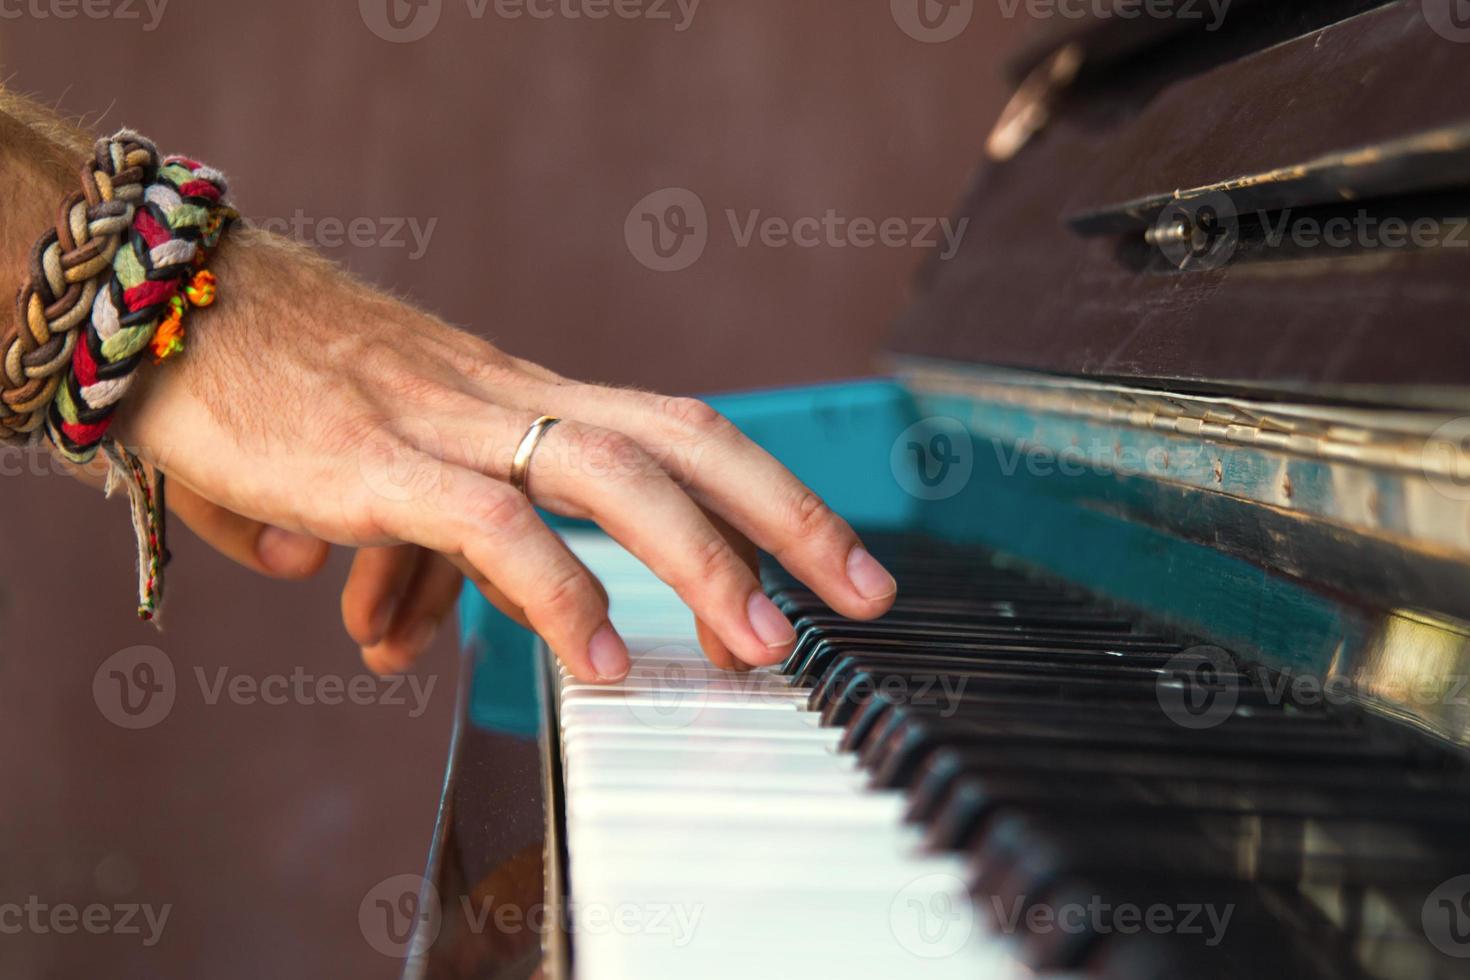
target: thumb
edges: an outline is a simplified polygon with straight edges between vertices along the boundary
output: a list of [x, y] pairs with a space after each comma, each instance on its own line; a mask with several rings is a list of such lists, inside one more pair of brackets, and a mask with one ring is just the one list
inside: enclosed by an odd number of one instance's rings
[[178, 482], [170, 482], [167, 497], [168, 506], [195, 534], [222, 554], [260, 574], [282, 579], [299, 579], [309, 577], [321, 569], [328, 555], [329, 547], [326, 542], [247, 518], [221, 507]]

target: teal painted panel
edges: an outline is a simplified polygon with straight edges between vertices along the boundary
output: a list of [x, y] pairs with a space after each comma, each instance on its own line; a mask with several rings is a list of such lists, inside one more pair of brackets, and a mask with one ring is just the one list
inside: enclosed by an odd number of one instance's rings
[[706, 399], [746, 434], [782, 462], [851, 523], [872, 527], [906, 528], [919, 518], [920, 501], [905, 491], [891, 466], [892, 449], [902, 434], [919, 419], [911, 394], [892, 381], [871, 381], [718, 396]]
[[468, 712], [471, 723], [483, 729], [534, 738], [540, 731], [538, 688], [539, 665], [535, 635], [501, 613], [469, 585], [461, 593], [459, 607], [463, 655], [473, 657], [474, 665], [469, 682]]
[[[1016, 407], [937, 398], [923, 403], [929, 414], [965, 419], [973, 468], [963, 491], [928, 505], [919, 526], [937, 537], [978, 542], [1166, 619], [1182, 629], [1200, 634], [1280, 668], [1321, 675], [1343, 647], [1361, 643], [1371, 625], [1359, 613], [1299, 584], [1239, 558], [1128, 519], [1112, 511], [1141, 514], [1163, 506], [1200, 506], [1198, 498], [1139, 477], [1121, 477], [1092, 464], [1065, 471], [1055, 465], [1040, 468], [1020, 462], [1015, 443], [979, 433], [1027, 431], [1056, 440], [1052, 426], [1064, 426], [1073, 434], [1093, 428], [1079, 421], [1046, 416], [1018, 421]], [[1190, 465], [1213, 465], [1204, 457]]]

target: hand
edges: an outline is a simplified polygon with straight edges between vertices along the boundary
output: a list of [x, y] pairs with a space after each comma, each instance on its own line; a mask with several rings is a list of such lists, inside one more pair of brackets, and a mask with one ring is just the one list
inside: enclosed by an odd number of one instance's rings
[[628, 650], [609, 622], [607, 598], [600, 585], [507, 481], [514, 449], [533, 421], [544, 413], [564, 419], [545, 436], [529, 470], [534, 503], [556, 514], [593, 520], [672, 586], [695, 613], [704, 651], [721, 668], [774, 664], [790, 653], [792, 627], [761, 591], [755, 572], [755, 547], [765, 548], [844, 616], [867, 620], [889, 609], [897, 589], [891, 576], [863, 549], [852, 529], [778, 463], [702, 402], [571, 382], [351, 280], [332, 266], [267, 236], [247, 230], [231, 235], [216, 262], [222, 297], [217, 307], [193, 314], [183, 357], [145, 372], [118, 421], [122, 439], [168, 473], [185, 517], [223, 550], [262, 570], [308, 572], [320, 565], [326, 542], [357, 546], [360, 550], [342, 598], [344, 621], [376, 671], [408, 668], [451, 607], [461, 574], [468, 575], [492, 603], [537, 630], [572, 672], [584, 680], [616, 680], [628, 671]]

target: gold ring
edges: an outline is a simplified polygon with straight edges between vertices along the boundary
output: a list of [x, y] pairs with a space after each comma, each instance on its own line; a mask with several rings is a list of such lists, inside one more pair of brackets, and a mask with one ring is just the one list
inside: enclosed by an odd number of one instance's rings
[[537, 448], [547, 432], [561, 421], [558, 417], [543, 416], [532, 424], [520, 442], [513, 459], [510, 472], [510, 484], [517, 491], [529, 497], [528, 486], [530, 464]]

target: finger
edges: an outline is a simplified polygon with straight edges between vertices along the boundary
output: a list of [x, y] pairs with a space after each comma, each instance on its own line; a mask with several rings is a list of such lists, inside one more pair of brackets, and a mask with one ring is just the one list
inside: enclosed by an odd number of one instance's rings
[[763, 592], [751, 566], [699, 507], [637, 443], [624, 434], [574, 422], [565, 422], [549, 430], [531, 461], [528, 486], [537, 503], [556, 513], [593, 519], [661, 579], [671, 585], [696, 616], [712, 630], [728, 653], [749, 665], [768, 665], [784, 659], [796, 638], [792, 626]]
[[247, 518], [219, 506], [179, 483], [171, 482], [167, 497], [169, 507], [195, 534], [222, 554], [261, 574], [284, 579], [299, 579], [309, 577], [321, 569], [330, 551], [327, 543], [306, 535], [288, 531]]
[[428, 647], [452, 608], [460, 589], [463, 577], [457, 568], [443, 556], [417, 548], [417, 554], [413, 574], [404, 593], [396, 605], [391, 624], [382, 640], [364, 650], [364, 662], [378, 674], [399, 673], [409, 670]]
[[580, 385], [547, 389], [555, 410], [577, 418], [596, 417], [602, 424], [634, 436], [697, 500], [774, 557], [839, 612], [851, 618], [871, 619], [889, 610], [897, 593], [896, 581], [862, 545], [853, 529], [782, 465], [702, 401]]
[[[524, 610], [515, 605], [473, 566], [461, 556], [445, 556], [482, 594], [487, 600], [506, 616], [523, 627], [530, 629], [531, 626]], [[609, 598], [604, 586], [589, 570], [588, 575], [605, 605], [609, 605]]]
[[[594, 520], [668, 584], [720, 640], [726, 652], [750, 665], [769, 665], [785, 659], [796, 637], [790, 622], [765, 595], [751, 569], [693, 501], [636, 442], [624, 434], [575, 422], [564, 422], [547, 430], [533, 454], [527, 484], [537, 504], [563, 516]], [[496, 410], [482, 404], [451, 412], [430, 431], [422, 426], [406, 427], [402, 438], [420, 441], [420, 449], [444, 454], [499, 481], [508, 480], [513, 452], [535, 417]]]
[[[754, 574], [693, 501], [632, 440], [622, 434], [569, 422], [547, 429], [533, 456], [528, 484], [538, 504], [562, 516], [594, 520], [668, 584], [721, 641], [724, 651], [752, 666], [777, 663], [788, 654], [795, 635], [789, 622], [763, 593]], [[454, 406], [432, 425], [404, 425], [399, 435], [422, 454], [447, 454], [456, 466], [475, 469], [499, 482], [509, 480], [513, 451], [536, 418], [466, 401], [466, 405]], [[721, 646], [711, 643], [716, 658], [722, 657]], [[399, 460], [400, 472], [413, 471]]]
[[[468, 579], [485, 598], [503, 614], [521, 626], [531, 628], [524, 610], [514, 604], [491, 582], [461, 555], [443, 556], [455, 566], [464, 578]], [[594, 584], [602, 591], [601, 584], [594, 579]], [[607, 597], [603, 591], [604, 601]]]
[[389, 535], [445, 554], [462, 555], [510, 604], [524, 610], [528, 622], [574, 675], [587, 682], [619, 680], [628, 673], [628, 648], [609, 621], [607, 603], [591, 574], [539, 517], [527, 499], [506, 485], [453, 464], [414, 453], [407, 446], [394, 448], [415, 468], [433, 477], [419, 482], [421, 493], [370, 498], [365, 505], [375, 525]]
[[425, 552], [416, 545], [362, 547], [355, 556], [341, 598], [342, 618], [348, 633], [359, 646], [366, 648], [380, 643], [387, 634], [400, 599], [408, 588]]
[[[702, 621], [696, 618], [696, 632], [703, 650], [710, 661], [722, 669], [738, 671], [749, 671], [753, 666], [736, 658], [725, 645], [716, 632]], [[706, 512], [706, 517], [716, 529], [730, 544], [736, 555], [758, 579], [759, 573], [757, 550], [751, 542], [717, 516]]]

